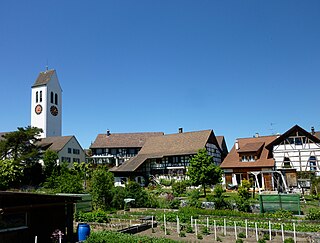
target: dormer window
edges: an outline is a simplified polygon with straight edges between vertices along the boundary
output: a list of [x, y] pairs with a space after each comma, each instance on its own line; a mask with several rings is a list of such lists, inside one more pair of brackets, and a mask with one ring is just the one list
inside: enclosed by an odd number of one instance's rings
[[241, 160], [243, 162], [254, 162], [255, 160], [255, 156], [253, 155], [242, 155]]

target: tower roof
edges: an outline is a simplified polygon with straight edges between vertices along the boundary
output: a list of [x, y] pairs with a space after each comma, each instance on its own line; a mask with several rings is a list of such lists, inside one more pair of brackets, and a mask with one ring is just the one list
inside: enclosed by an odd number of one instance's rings
[[40, 86], [45, 85], [49, 82], [52, 76], [55, 72], [55, 70], [53, 69], [51, 70], [47, 70], [43, 72], [40, 72], [40, 73], [38, 77], [32, 87], [36, 87]]

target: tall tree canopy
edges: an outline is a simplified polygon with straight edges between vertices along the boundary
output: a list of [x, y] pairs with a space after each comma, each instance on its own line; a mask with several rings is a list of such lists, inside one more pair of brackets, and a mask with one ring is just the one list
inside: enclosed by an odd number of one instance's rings
[[38, 161], [40, 155], [39, 151], [39, 147], [36, 145], [36, 141], [38, 141], [38, 137], [43, 130], [35, 127], [27, 126], [29, 127], [23, 128], [19, 127], [17, 131], [6, 133], [0, 141], [0, 159], [12, 159], [16, 163], [27, 165], [32, 165]]
[[222, 177], [222, 172], [221, 168], [215, 165], [211, 156], [208, 155], [206, 149], [200, 149], [197, 154], [190, 159], [190, 167], [189, 165], [187, 174], [190, 178], [191, 183], [196, 186], [201, 185], [203, 186], [204, 194], [206, 197], [206, 191], [205, 189], [206, 185], [214, 185], [220, 182]]

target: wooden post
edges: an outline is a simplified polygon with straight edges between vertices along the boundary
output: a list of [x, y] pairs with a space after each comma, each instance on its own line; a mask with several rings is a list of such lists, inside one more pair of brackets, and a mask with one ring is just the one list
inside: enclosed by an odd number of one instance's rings
[[197, 227], [197, 220], [195, 218], [195, 235], [198, 236]]
[[237, 241], [237, 235], [236, 222], [234, 220], [234, 226], [235, 238]]
[[281, 224], [281, 228], [282, 236], [282, 242], [284, 242], [284, 233], [283, 224]]
[[259, 240], [258, 236], [258, 232], [257, 223], [255, 221], [255, 228], [256, 238], [257, 242]]
[[272, 239], [272, 235], [271, 226], [271, 222], [269, 219], [269, 239], [271, 242]]
[[154, 219], [152, 214], [152, 223], [151, 221], [152, 225], [152, 230], [154, 227]]
[[35, 243], [37, 243], [37, 236], [35, 236]]
[[191, 228], [193, 228], [193, 216], [191, 216]]
[[296, 243], [297, 241], [296, 236], [296, 232], [295, 223], [293, 223], [294, 237], [294, 242]]
[[177, 233], [180, 234], [180, 228], [179, 221], [179, 217], [177, 215]]
[[209, 233], [209, 218], [207, 216], [207, 230]]
[[226, 236], [226, 219], [224, 217], [224, 236]]

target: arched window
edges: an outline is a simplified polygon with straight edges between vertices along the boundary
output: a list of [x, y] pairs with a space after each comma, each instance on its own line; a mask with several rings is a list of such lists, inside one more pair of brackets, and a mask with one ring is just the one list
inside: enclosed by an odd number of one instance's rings
[[40, 91], [40, 102], [42, 102], [42, 91]]
[[39, 98], [38, 100], [39, 96], [38, 98], [39, 95], [37, 90], [36, 95], [36, 103], [38, 103], [38, 102]]
[[51, 94], [51, 103], [54, 103], [54, 96], [52, 91]]
[[55, 94], [55, 104], [58, 105], [58, 96], [59, 95]]
[[310, 170], [311, 171], [316, 171], [317, 169], [317, 160], [315, 156], [310, 156], [308, 162], [309, 162]]

